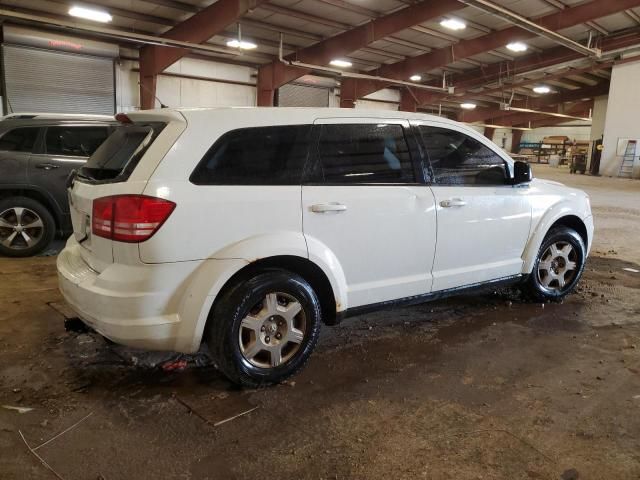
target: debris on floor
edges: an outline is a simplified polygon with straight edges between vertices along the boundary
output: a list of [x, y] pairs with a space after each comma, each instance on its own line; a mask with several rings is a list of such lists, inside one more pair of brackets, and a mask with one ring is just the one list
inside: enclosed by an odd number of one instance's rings
[[33, 408], [7, 405], [2, 405], [2, 408], [9, 410], [13, 410], [16, 411], [21, 414], [27, 413], [34, 410]]

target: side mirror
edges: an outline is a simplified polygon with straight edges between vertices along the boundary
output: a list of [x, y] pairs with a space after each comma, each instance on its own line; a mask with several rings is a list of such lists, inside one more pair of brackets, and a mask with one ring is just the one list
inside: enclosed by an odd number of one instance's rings
[[514, 172], [513, 183], [514, 185], [531, 182], [533, 176], [532, 169], [528, 162], [522, 161], [514, 161]]

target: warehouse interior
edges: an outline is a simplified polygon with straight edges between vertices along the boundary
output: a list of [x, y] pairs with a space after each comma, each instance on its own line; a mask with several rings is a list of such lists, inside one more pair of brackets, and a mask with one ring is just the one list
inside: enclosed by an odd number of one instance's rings
[[45, 253], [31, 258], [0, 258], [0, 477], [10, 479], [216, 478], [465, 478], [634, 479], [640, 477], [640, 151], [640, 0], [87, 0], [0, 0], [2, 115], [37, 113], [109, 115], [161, 108], [260, 107], [332, 107], [425, 113], [465, 123], [517, 159], [531, 163], [534, 175], [581, 189], [589, 193], [597, 231], [581, 286], [561, 304], [526, 303], [504, 289], [363, 315], [322, 331], [319, 349], [305, 370], [290, 381], [269, 389], [241, 390], [228, 383], [204, 356], [141, 352], [108, 343], [97, 334], [73, 326], [73, 314], [57, 290], [56, 257], [65, 241], [57, 238]]

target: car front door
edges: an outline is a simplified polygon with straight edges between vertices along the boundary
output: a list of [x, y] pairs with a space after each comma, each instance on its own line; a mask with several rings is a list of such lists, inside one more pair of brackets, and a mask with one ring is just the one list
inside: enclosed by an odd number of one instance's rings
[[110, 132], [110, 127], [106, 125], [62, 125], [45, 127], [42, 143], [37, 152], [32, 155], [29, 164], [29, 182], [51, 193], [63, 214], [69, 216], [65, 183], [72, 170], [80, 168], [91, 154], [104, 142]]
[[433, 268], [433, 291], [461, 287], [520, 274], [523, 263], [522, 256], [529, 234], [531, 223], [531, 209], [527, 185], [512, 186], [510, 180], [511, 173], [508, 164], [489, 142], [482, 137], [451, 125], [434, 123], [430, 124], [420, 124], [417, 128], [431, 165], [432, 187], [437, 207], [437, 245]]
[[421, 180], [422, 172], [411, 152], [413, 143], [408, 123], [398, 120], [362, 118], [358, 119], [320, 119], [315, 122], [317, 145], [313, 152], [307, 179], [302, 186], [303, 228], [308, 244], [322, 245], [343, 270], [347, 285], [349, 308], [428, 293], [431, 288], [431, 273], [435, 244], [436, 223], [434, 199], [431, 190]]
[[2, 172], [1, 184], [8, 187], [14, 187], [26, 184], [29, 160], [38, 137], [39, 127], [19, 127], [8, 131], [0, 137], [0, 169]]

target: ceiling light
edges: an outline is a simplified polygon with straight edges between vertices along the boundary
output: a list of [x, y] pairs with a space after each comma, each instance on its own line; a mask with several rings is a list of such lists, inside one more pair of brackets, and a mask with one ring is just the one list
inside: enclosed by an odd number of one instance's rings
[[244, 50], [248, 50], [257, 48], [257, 44], [247, 41], [234, 39], [232, 40], [227, 41], [226, 45], [229, 47], [234, 48], [238, 48]]
[[521, 42], [513, 42], [506, 45], [506, 48], [514, 52], [522, 52], [527, 51], [528, 47], [525, 43]]
[[410, 80], [414, 82], [418, 82], [422, 80], [422, 77], [419, 75], [412, 75], [410, 78]]
[[352, 63], [349, 61], [341, 59], [335, 59], [330, 61], [330, 65], [342, 68], [347, 68], [352, 66]]
[[445, 19], [440, 22], [440, 25], [446, 28], [453, 30], [461, 30], [466, 28], [466, 24], [462, 21], [455, 19], [450, 19]]
[[76, 17], [90, 20], [105, 23], [112, 22], [112, 17], [107, 11], [77, 6], [73, 6], [68, 11], [69, 15]]
[[535, 93], [542, 94], [546, 94], [550, 92], [551, 91], [550, 87], [544, 85], [540, 85], [533, 88], [533, 90]]
[[472, 110], [476, 108], [476, 104], [472, 103], [463, 103], [459, 106], [462, 108], [468, 110]]

